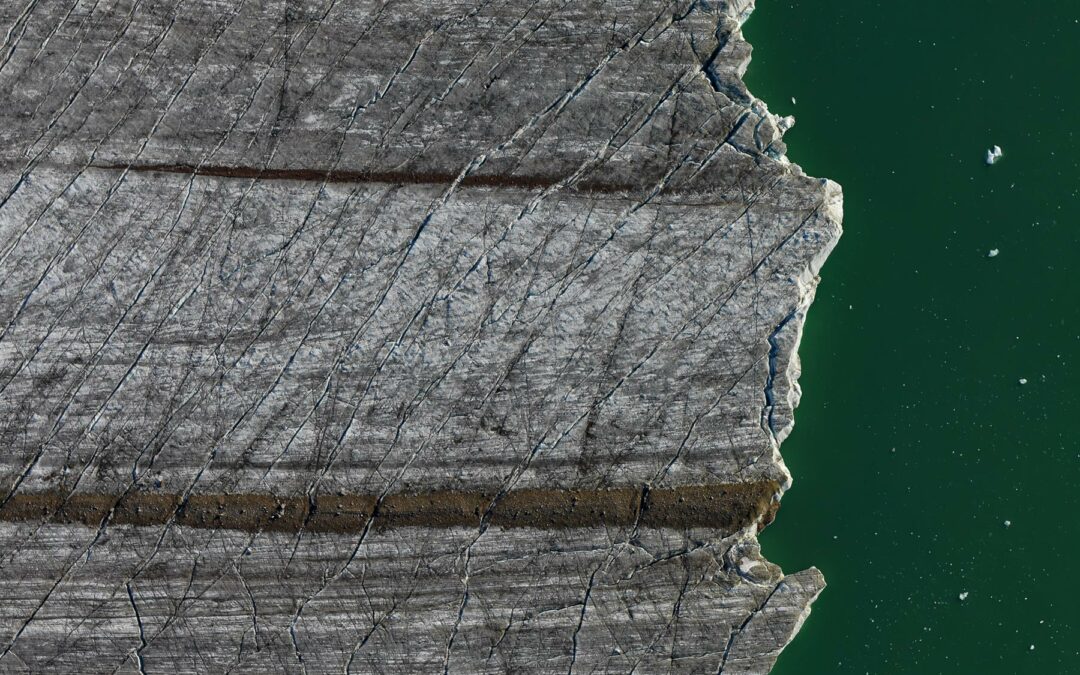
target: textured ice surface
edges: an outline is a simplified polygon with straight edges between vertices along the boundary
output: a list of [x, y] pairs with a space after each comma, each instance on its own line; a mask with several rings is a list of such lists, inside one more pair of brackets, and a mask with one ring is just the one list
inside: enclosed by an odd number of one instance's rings
[[[0, 670], [535, 672], [579, 670], [764, 673], [797, 629], [824, 583], [816, 569], [787, 576], [760, 558], [755, 536], [773, 509], [739, 512], [736, 527], [640, 518], [650, 490], [681, 489], [722, 504], [726, 484], [775, 485], [776, 500], [791, 480], [778, 452], [799, 399], [797, 346], [820, 266], [840, 235], [840, 189], [789, 164], [781, 136], [793, 121], [776, 117], [741, 84], [751, 50], [738, 31], [751, 2], [596, 2], [121, 0], [99, 3], [43, 0], [0, 6], [6, 38], [0, 59], [0, 409]], [[539, 490], [626, 493], [643, 494], [633, 523], [611, 517], [602, 504], [556, 527], [504, 527], [491, 518], [503, 501]], [[321, 495], [364, 495], [375, 514], [352, 532], [271, 526], [243, 510], [244, 494], [314, 502]], [[165, 514], [160, 524], [90, 510], [68, 494], [120, 499], [132, 494], [221, 497], [222, 527]], [[387, 496], [414, 493], [428, 501], [409, 527], [380, 527], [379, 510]], [[484, 497], [469, 526], [436, 517], [465, 494]], [[48, 494], [33, 519], [15, 507]]]

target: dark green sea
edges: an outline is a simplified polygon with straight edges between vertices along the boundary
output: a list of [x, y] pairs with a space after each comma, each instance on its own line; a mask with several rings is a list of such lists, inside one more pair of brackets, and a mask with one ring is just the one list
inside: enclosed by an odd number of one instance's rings
[[[746, 82], [773, 112], [796, 115], [798, 123], [786, 136], [789, 157], [812, 175], [833, 178], [845, 188], [845, 235], [824, 268], [801, 348], [804, 393], [794, 432], [782, 449], [795, 480], [776, 521], [762, 536], [764, 554], [790, 572], [816, 564], [829, 583], [800, 634], [779, 660], [776, 675], [931, 673], [968, 674], [1080, 673], [1080, 535], [1080, 268], [1080, 137], [1080, 0], [891, 2], [865, 0], [761, 1], [743, 30], [755, 49]], [[997, 143], [1005, 155], [994, 167], [985, 165], [985, 151]]]

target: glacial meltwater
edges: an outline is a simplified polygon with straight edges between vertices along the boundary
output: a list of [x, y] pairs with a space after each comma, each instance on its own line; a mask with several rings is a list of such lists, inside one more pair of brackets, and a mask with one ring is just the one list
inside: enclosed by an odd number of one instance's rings
[[[776, 675], [945, 673], [959, 675], [1080, 673], [1080, 595], [1075, 578], [1080, 561], [1080, 445], [1076, 430], [1080, 415], [1080, 168], [1080, 113], [1080, 1], [1066, 0], [907, 3], [864, 0], [761, 0], [743, 30], [755, 49], [746, 82], [774, 113], [796, 115], [797, 125], [787, 134], [788, 156], [808, 173], [841, 182], [845, 195], [845, 234], [824, 268], [801, 348], [803, 401], [782, 453], [795, 478], [774, 524], [763, 534], [763, 553], [789, 572], [816, 564], [829, 582], [802, 631], [777, 662]], [[1002, 151], [992, 166], [986, 162], [995, 145]]]

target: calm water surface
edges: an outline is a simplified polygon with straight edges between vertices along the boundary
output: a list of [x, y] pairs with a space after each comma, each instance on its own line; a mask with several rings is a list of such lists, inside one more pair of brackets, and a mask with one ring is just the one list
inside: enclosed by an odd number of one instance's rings
[[[869, 0], [761, 0], [744, 31], [756, 48], [747, 83], [777, 113], [797, 115], [798, 125], [787, 135], [790, 156], [811, 174], [838, 180], [845, 190], [845, 234], [826, 266], [802, 345], [804, 397], [794, 432], [782, 449], [796, 480], [775, 523], [762, 537], [765, 555], [792, 571], [816, 564], [830, 582], [800, 635], [778, 662], [776, 675], [847, 673], [1080, 673], [1080, 591], [1075, 577], [1080, 566], [1080, 392], [1080, 159], [1080, 1], [955, 0], [919, 3]], [[1005, 149], [1001, 163], [987, 168], [983, 153], [994, 143]]]

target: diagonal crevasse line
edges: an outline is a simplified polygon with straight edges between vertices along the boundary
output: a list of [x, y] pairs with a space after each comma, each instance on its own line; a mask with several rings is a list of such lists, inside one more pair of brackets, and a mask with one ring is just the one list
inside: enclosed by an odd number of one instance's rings
[[134, 650], [134, 657], [139, 671], [142, 675], [146, 675], [146, 669], [142, 651], [146, 648], [147, 644], [142, 618], [135, 598], [135, 593], [132, 585], [129, 581], [126, 585], [126, 589], [137, 624], [140, 642], [140, 646]]
[[722, 653], [720, 662], [718, 666], [717, 675], [722, 675], [726, 666], [732, 650], [738, 638], [760, 612], [763, 611], [773, 597], [780, 589], [784, 587], [785, 583], [782, 579], [776, 584], [756, 608], [752, 609], [743, 622], [738, 627], [733, 627], [730, 633], [725, 647]]
[[777, 362], [782, 348], [779, 342], [779, 335], [790, 322], [796, 319], [801, 307], [796, 307], [780, 321], [766, 339], [769, 345], [768, 358], [768, 372], [764, 389], [765, 405], [762, 411], [762, 425], [769, 433], [774, 443], [778, 444], [774, 415], [777, 403], [774, 388], [778, 372]]

